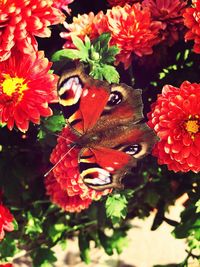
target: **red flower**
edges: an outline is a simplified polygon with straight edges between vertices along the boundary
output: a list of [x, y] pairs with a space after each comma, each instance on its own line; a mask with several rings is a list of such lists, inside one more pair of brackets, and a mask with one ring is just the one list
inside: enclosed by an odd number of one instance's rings
[[10, 267], [14, 266], [10, 263], [6, 263], [4, 264], [0, 264], [0, 267]]
[[183, 28], [183, 16], [182, 16], [186, 6], [187, 2], [188, 1], [176, 0], [170, 0], [166, 1], [160, 0], [143, 0], [142, 4], [144, 8], [148, 8], [151, 13], [152, 18], [153, 20], [161, 22], [162, 27], [161, 28], [160, 33], [162, 40], [165, 40], [170, 46], [174, 44], [179, 39], [179, 35], [181, 31]]
[[148, 125], [155, 130], [160, 140], [155, 146], [153, 150], [153, 155], [158, 157], [158, 164], [167, 164], [169, 170], [186, 172], [190, 171], [196, 172], [200, 172], [200, 101], [199, 103], [200, 95], [200, 84], [187, 82], [186, 80], [180, 87], [180, 89], [169, 85], [164, 86], [161, 96], [159, 94], [157, 101], [152, 106], [152, 111], [148, 114], [149, 120]]
[[120, 6], [124, 6], [126, 4], [132, 4], [137, 2], [141, 2], [141, 0], [107, 0], [107, 2], [108, 2], [110, 6], [115, 6], [119, 5]]
[[189, 29], [187, 33], [185, 35], [185, 39], [186, 41], [190, 40], [194, 40], [194, 46], [193, 48], [194, 52], [199, 53], [200, 53], [200, 1], [198, 0], [194, 0], [192, 1], [194, 6], [186, 9], [183, 15], [184, 19], [184, 23], [187, 28]]
[[53, 7], [57, 8], [61, 10], [65, 10], [68, 14], [70, 14], [70, 10], [71, 11], [68, 6], [68, 5], [74, 1], [75, 0], [54, 0], [53, 3]]
[[7, 208], [1, 204], [0, 205], [0, 241], [4, 238], [5, 234], [5, 231], [8, 231], [9, 232], [14, 230], [14, 226], [13, 222], [14, 218], [13, 216]]
[[49, 73], [51, 64], [44, 56], [43, 52], [38, 52], [30, 56], [17, 52], [6, 61], [0, 63], [0, 121], [3, 123], [7, 123], [7, 127], [11, 130], [15, 124], [22, 131], [26, 131], [29, 126], [29, 120], [39, 125], [41, 115], [45, 117], [52, 115], [52, 110], [48, 107], [48, 103], [56, 101], [57, 97], [57, 92], [56, 88], [57, 80], [57, 76]]
[[90, 188], [86, 186], [83, 182], [79, 172], [78, 165], [78, 156], [80, 149], [72, 146], [73, 142], [77, 140], [77, 138], [71, 131], [67, 126], [63, 131], [58, 139], [58, 143], [54, 149], [51, 155], [50, 160], [55, 166], [52, 171], [47, 177], [45, 183], [47, 191], [47, 194], [51, 196], [52, 202], [58, 205], [67, 211], [72, 212], [79, 212], [84, 209], [88, 208], [92, 201], [100, 199], [102, 195], [108, 194], [112, 190], [97, 191]]
[[142, 9], [142, 6], [139, 4], [135, 4], [131, 6], [127, 4], [123, 7], [117, 6], [107, 11], [105, 16], [102, 11], [98, 13], [94, 18], [93, 12], [86, 16], [85, 14], [76, 18], [72, 24], [65, 23], [65, 27], [70, 32], [66, 33], [61, 33], [61, 37], [68, 39], [64, 47], [69, 47], [71, 42], [71, 36], [75, 34], [84, 39], [86, 33], [92, 39], [96, 38], [104, 32], [108, 32], [111, 34], [111, 38], [110, 45], [117, 45], [120, 50], [120, 52], [117, 57], [117, 63], [121, 62], [125, 64], [125, 68], [128, 68], [131, 63], [134, 54], [140, 56], [151, 54], [153, 52], [152, 47], [160, 41], [158, 37], [158, 33], [160, 28], [160, 22], [153, 22], [151, 19], [151, 15], [149, 9]]
[[30, 54], [37, 49], [37, 43], [34, 36], [43, 37], [48, 37], [52, 34], [48, 26], [60, 23], [64, 21], [65, 17], [63, 13], [59, 10], [52, 7], [53, 1], [23, 0], [18, 0], [14, 1], [10, 0], [0, 1], [0, 45], [1, 43], [0, 52], [0, 61], [6, 60], [11, 54], [12, 49], [15, 47], [22, 52], [26, 54]]
[[47, 193], [50, 197], [52, 202], [60, 207], [66, 211], [73, 212], [79, 212], [83, 210], [88, 208], [92, 201], [92, 199], [88, 198], [82, 199], [78, 194], [73, 196], [69, 196], [66, 190], [62, 189], [60, 185], [56, 180], [52, 172], [47, 177], [45, 181], [46, 191]]

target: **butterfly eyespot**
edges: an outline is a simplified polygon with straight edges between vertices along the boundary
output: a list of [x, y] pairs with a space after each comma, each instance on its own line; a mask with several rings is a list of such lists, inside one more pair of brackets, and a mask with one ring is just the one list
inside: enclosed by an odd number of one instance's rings
[[134, 155], [138, 154], [141, 150], [141, 145], [139, 144], [133, 144], [135, 145], [131, 145], [123, 149], [123, 153], [124, 151], [125, 153], [133, 156]]
[[107, 105], [109, 106], [113, 106], [117, 105], [122, 102], [123, 97], [121, 93], [117, 91], [112, 91], [114, 92], [111, 92]]

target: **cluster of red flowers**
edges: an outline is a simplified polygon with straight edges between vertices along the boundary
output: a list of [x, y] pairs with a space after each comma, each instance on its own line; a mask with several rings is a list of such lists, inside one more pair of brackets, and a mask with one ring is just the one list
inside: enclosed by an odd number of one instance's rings
[[20, 131], [28, 131], [29, 121], [39, 124], [40, 116], [49, 116], [53, 113], [47, 105], [56, 99], [56, 84], [57, 80], [54, 74], [48, 74], [51, 65], [41, 52], [38, 52], [37, 42], [34, 36], [41, 37], [49, 37], [51, 32], [48, 26], [64, 22], [65, 16], [59, 9], [54, 7], [60, 3], [62, 8], [64, 4], [68, 4], [69, 2], [52, 1], [42, 1], [32, 0], [28, 1], [24, 0], [16, 1], [6, 0], [8, 1], [0, 1], [0, 68], [1, 72], [0, 77], [0, 123], [6, 123], [10, 131], [15, 124]]
[[153, 155], [158, 157], [158, 164], [167, 164], [169, 170], [186, 172], [190, 171], [196, 172], [200, 172], [200, 105], [199, 101], [200, 97], [200, 84], [192, 83], [185, 81], [180, 87], [180, 89], [169, 85], [164, 86], [161, 96], [159, 94], [157, 101], [152, 106], [152, 111], [148, 114], [149, 120], [149, 126], [154, 129], [160, 139], [160, 140], [155, 146], [153, 150]]
[[194, 49], [193, 47], [194, 52], [199, 53], [200, 53], [200, 1], [198, 0], [193, 0], [192, 3], [193, 3], [193, 7], [190, 7], [186, 9], [183, 15], [184, 17], [184, 22], [185, 26], [189, 29], [186, 34], [185, 36], [185, 40], [187, 41], [190, 40], [194, 40]]
[[127, 69], [130, 65], [134, 54], [140, 56], [147, 55], [152, 53], [152, 47], [159, 42], [158, 35], [160, 27], [160, 23], [157, 23], [151, 20], [151, 15], [149, 10], [143, 9], [141, 5], [138, 3], [131, 6], [127, 4], [123, 7], [119, 6], [113, 7], [112, 9], [108, 9], [106, 15], [101, 11], [95, 16], [92, 12], [88, 14], [85, 14], [74, 19], [72, 24], [65, 23], [64, 25], [68, 32], [61, 33], [61, 37], [65, 38], [67, 40], [64, 47], [70, 47], [72, 43], [71, 36], [75, 34], [83, 39], [87, 34], [92, 40], [105, 32], [109, 32], [111, 34], [111, 38], [110, 45], [117, 45], [121, 52], [117, 56], [117, 63], [122, 61]]
[[78, 139], [71, 131], [68, 127], [65, 127], [62, 132], [58, 139], [58, 142], [51, 155], [50, 159], [53, 164], [55, 164], [53, 169], [46, 178], [45, 182], [47, 193], [51, 198], [52, 202], [53, 202], [65, 210], [71, 212], [79, 212], [84, 209], [88, 208], [92, 201], [100, 199], [102, 195], [108, 194], [112, 190], [108, 189], [102, 191], [98, 191], [91, 189], [84, 184], [80, 175], [78, 165], [78, 155], [81, 150], [71, 145]]
[[62, 32], [61, 37], [65, 38], [66, 42], [64, 48], [72, 47], [71, 35], [76, 35], [83, 39], [87, 35], [92, 39], [96, 38], [104, 32], [109, 32], [111, 35], [110, 45], [117, 45], [120, 50], [119, 54], [117, 56], [116, 65], [120, 62], [124, 63], [125, 68], [129, 68], [135, 54], [140, 57], [154, 53], [152, 47], [164, 41], [168, 45], [172, 45], [179, 37], [179, 32], [183, 25], [183, 19], [182, 15], [186, 5], [186, 1], [177, 0], [173, 1], [171, 0], [167, 1], [157, 0], [145, 0], [141, 3], [136, 3], [132, 5], [124, 4], [131, 1], [119, 1], [118, 6], [114, 6], [112, 9], [108, 9], [105, 15], [101, 10], [96, 16], [91, 12], [88, 14], [79, 15], [73, 19], [73, 24], [64, 23], [67, 32]]

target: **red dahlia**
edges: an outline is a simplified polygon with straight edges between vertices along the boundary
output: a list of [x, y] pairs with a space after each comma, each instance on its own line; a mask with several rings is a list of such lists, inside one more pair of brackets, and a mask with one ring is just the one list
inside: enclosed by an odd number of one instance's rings
[[187, 28], [189, 29], [185, 36], [185, 40], [187, 41], [190, 40], [194, 40], [194, 49], [193, 47], [194, 52], [199, 53], [200, 55], [200, 0], [193, 0], [193, 7], [187, 8], [184, 13], [183, 15], [184, 19], [184, 23]]
[[159, 164], [167, 164], [169, 170], [186, 172], [190, 171], [196, 172], [200, 172], [200, 101], [199, 103], [200, 95], [200, 84], [184, 81], [180, 87], [180, 89], [169, 85], [164, 86], [161, 96], [159, 94], [157, 101], [152, 106], [152, 111], [148, 114], [149, 120], [148, 124], [157, 134], [160, 140], [155, 146], [153, 150], [153, 155], [157, 157]]
[[14, 230], [14, 223], [13, 225], [14, 218], [13, 216], [7, 208], [1, 204], [0, 205], [0, 242], [4, 237], [5, 235], [5, 231], [8, 231], [9, 232]]
[[172, 45], [175, 43], [174, 42], [178, 41], [180, 32], [183, 28], [183, 16], [182, 16], [186, 6], [187, 2], [188, 1], [178, 0], [170, 0], [166, 1], [160, 0], [143, 0], [142, 4], [144, 8], [148, 8], [151, 13], [152, 18], [153, 20], [161, 22], [162, 28], [161, 26], [160, 33], [161, 37], [168, 45]]
[[37, 43], [34, 36], [43, 37], [48, 37], [52, 34], [48, 26], [64, 22], [65, 17], [63, 13], [59, 10], [53, 7], [52, 8], [53, 1], [49, 0], [40, 1], [36, 0], [18, 0], [14, 1], [10, 0], [5, 0], [0, 2], [0, 61], [4, 61], [10, 56], [11, 52], [14, 47], [23, 53], [30, 54], [37, 49]]
[[48, 107], [48, 103], [55, 102], [57, 99], [57, 92], [56, 88], [57, 80], [57, 76], [49, 73], [50, 68], [52, 64], [44, 56], [43, 52], [38, 52], [31, 55], [22, 54], [16, 51], [8, 60], [0, 63], [0, 121], [7, 124], [7, 126], [11, 131], [15, 122], [17, 128], [24, 132], [29, 128], [29, 121], [38, 124], [40, 121], [40, 116], [46, 117], [52, 115], [52, 110]]
[[72, 144], [78, 139], [71, 131], [68, 127], [65, 127], [58, 138], [58, 142], [51, 155], [50, 160], [55, 166], [52, 171], [47, 177], [45, 182], [47, 193], [51, 198], [53, 202], [61, 207], [67, 211], [72, 212], [79, 212], [84, 209], [88, 208], [92, 201], [100, 199], [102, 195], [108, 194], [112, 190], [97, 191], [90, 188], [86, 186], [83, 182], [79, 172], [78, 163], [78, 156], [81, 148], [77, 148]]

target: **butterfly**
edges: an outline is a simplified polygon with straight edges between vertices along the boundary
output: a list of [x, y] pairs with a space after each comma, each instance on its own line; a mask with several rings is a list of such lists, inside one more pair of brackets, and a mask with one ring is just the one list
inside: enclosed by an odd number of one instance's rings
[[156, 137], [152, 130], [144, 123], [139, 122], [143, 119], [143, 107], [141, 95], [142, 91], [139, 89], [134, 89], [124, 84], [108, 84], [107, 82], [94, 79], [85, 73], [84, 66], [80, 63], [73, 68], [63, 72], [59, 79], [58, 86], [59, 103], [62, 105], [65, 117], [68, 125], [78, 138], [76, 144], [71, 144], [80, 148], [79, 159], [79, 170], [84, 183], [89, 187], [96, 190], [102, 190], [110, 188], [123, 188], [122, 180], [125, 175], [132, 167], [136, 166], [138, 159], [142, 158], [149, 152], [156, 141]]

